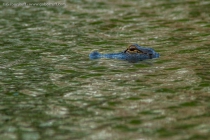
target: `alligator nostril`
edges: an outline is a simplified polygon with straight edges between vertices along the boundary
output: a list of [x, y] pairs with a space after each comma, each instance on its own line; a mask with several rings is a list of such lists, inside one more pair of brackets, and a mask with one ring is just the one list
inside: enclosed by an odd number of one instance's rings
[[149, 58], [152, 59], [152, 54], [149, 54]]

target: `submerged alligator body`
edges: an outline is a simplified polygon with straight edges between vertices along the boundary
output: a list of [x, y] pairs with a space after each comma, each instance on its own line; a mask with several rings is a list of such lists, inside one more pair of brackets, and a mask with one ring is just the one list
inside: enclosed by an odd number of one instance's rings
[[148, 59], [159, 58], [159, 53], [155, 52], [154, 49], [150, 48], [148, 48], [142, 47], [137, 44], [132, 44], [134, 45], [130, 45], [125, 51], [118, 53], [112, 53], [106, 54], [102, 54], [96, 51], [93, 52], [89, 54], [90, 59], [108, 58], [113, 59], [125, 60], [131, 62], [136, 62]]

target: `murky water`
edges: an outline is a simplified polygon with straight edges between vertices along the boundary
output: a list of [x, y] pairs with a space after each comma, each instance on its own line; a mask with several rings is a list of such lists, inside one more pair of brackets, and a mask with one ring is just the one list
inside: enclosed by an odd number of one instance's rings
[[[41, 140], [45, 139], [60, 140], [80, 139], [91, 140], [105, 140], [109, 139], [118, 140], [169, 140], [205, 140], [210, 138], [210, 65], [210, 0], [163, 0], [159, 1], [153, 0], [79, 0], [53, 1], [33, 0], [27, 4], [17, 5], [26, 1], [14, 0], [9, 3], [5, 0], [0, 3], [0, 104], [0, 139], [9, 140]], [[162, 55], [159, 59], [149, 60], [137, 63], [129, 63], [124, 61], [103, 59], [97, 60], [89, 60], [88, 56], [91, 51], [96, 50], [103, 53], [120, 52], [133, 43], [153, 48]], [[28, 4], [43, 3], [60, 3], [56, 6], [48, 5], [37, 6]]]

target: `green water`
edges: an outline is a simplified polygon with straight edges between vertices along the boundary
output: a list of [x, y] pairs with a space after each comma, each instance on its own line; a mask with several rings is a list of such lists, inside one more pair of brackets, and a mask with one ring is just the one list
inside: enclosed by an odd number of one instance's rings
[[[210, 0], [204, 0], [129, 0], [75, 0], [51, 1], [53, 3], [61, 3], [57, 6], [14, 5], [25, 1], [13, 0], [9, 1], [3, 0], [0, 4], [0, 140], [71, 140], [75, 139], [90, 140], [204, 140], [210, 139], [210, 71]], [[104, 53], [120, 52], [133, 43], [150, 47], [160, 53], [161, 58], [137, 63], [129, 63], [125, 61], [104, 59], [96, 60], [89, 60], [88, 54], [94, 50]], [[27, 3], [45, 3], [50, 1], [32, 0]]]

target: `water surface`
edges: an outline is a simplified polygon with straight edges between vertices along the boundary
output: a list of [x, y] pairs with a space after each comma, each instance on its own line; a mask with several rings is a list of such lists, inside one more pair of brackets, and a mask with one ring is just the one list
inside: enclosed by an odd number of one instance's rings
[[[150, 140], [198, 140], [210, 138], [210, 74], [209, 70], [210, 50], [210, 2], [206, 0], [199, 1], [193, 0], [163, 0], [159, 1], [151, 0], [110, 0], [104, 1], [81, 0], [51, 1], [62, 4], [58, 6], [13, 6], [24, 1], [12, 0], [9, 6], [5, 0], [0, 4], [0, 98], [0, 139], [15, 140], [36, 140], [47, 139], [58, 140], [62, 139], [66, 140], [73, 139], [102, 140], [112, 139], [121, 140], [133, 139]], [[103, 53], [121, 52], [133, 43], [153, 48], [162, 55], [159, 59], [149, 60], [137, 63], [129, 63], [125, 61], [104, 59], [96, 60], [91, 60], [87, 57], [91, 51], [96, 50]], [[31, 3], [47, 3], [42, 0], [31, 0]]]

